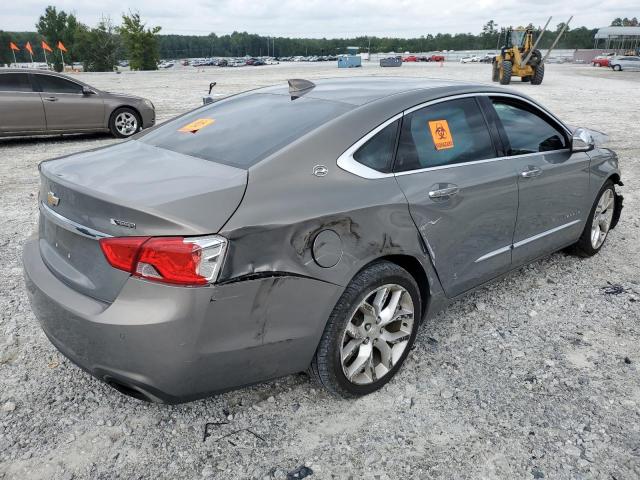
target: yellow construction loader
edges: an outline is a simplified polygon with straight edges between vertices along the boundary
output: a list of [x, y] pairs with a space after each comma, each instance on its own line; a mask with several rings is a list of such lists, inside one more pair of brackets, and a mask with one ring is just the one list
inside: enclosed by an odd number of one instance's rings
[[513, 77], [519, 77], [524, 82], [529, 82], [533, 85], [540, 85], [544, 77], [544, 63], [566, 29], [572, 17], [565, 23], [551, 46], [544, 57], [537, 47], [552, 17], [550, 17], [534, 43], [534, 30], [531, 26], [514, 28], [510, 27], [501, 32], [498, 42], [505, 36], [505, 44], [501, 49], [501, 53], [494, 58], [492, 64], [492, 80], [503, 85], [508, 85]]

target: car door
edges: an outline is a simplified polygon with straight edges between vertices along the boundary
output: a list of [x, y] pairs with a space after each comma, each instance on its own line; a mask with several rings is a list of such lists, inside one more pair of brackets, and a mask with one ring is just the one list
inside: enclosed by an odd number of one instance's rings
[[404, 113], [394, 169], [398, 183], [408, 199], [410, 211], [423, 239], [447, 296], [453, 297], [511, 269], [511, 245], [516, 219], [518, 197], [516, 175], [508, 161], [500, 157], [497, 132], [487, 121], [476, 98], [472, 96], [436, 102]]
[[33, 90], [29, 74], [25, 72], [9, 72], [0, 74], [0, 134], [25, 133], [25, 132], [40, 133], [45, 131], [45, 116], [43, 103], [38, 92]]
[[512, 165], [517, 175], [519, 197], [517, 221], [513, 237], [513, 249], [512, 258], [514, 266], [525, 263], [575, 242], [580, 235], [591, 207], [588, 191], [590, 158], [586, 152], [572, 153], [569, 131], [549, 115], [531, 103], [513, 98], [497, 96], [491, 99], [498, 122], [500, 133], [508, 155], [508, 163]]
[[98, 93], [84, 94], [82, 85], [55, 75], [44, 73], [32, 74], [36, 81], [44, 105], [47, 130], [52, 131], [73, 131], [92, 130], [105, 128], [105, 114], [103, 100]]

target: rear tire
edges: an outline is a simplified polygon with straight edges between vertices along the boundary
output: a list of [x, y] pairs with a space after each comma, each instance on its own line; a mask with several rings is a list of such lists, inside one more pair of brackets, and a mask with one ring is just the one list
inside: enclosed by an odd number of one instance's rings
[[354, 398], [374, 392], [387, 383], [399, 370], [414, 343], [421, 317], [421, 299], [416, 280], [405, 270], [392, 262], [380, 261], [369, 266], [358, 273], [346, 288], [330, 316], [310, 367], [311, 376], [333, 395], [345, 398]]
[[502, 66], [499, 79], [501, 85], [509, 85], [511, 80], [512, 72], [512, 68], [513, 66], [511, 61], [506, 61], [506, 60], [502, 62]]
[[494, 82], [498, 82], [500, 79], [500, 73], [497, 61], [493, 61], [495, 62], [492, 62], [492, 81]]
[[113, 112], [109, 121], [109, 128], [112, 134], [117, 138], [128, 138], [141, 130], [142, 124], [139, 114], [134, 109], [127, 107], [120, 107]]
[[534, 85], [539, 85], [543, 82], [544, 74], [544, 64], [534, 67], [534, 74], [531, 78], [531, 84]]
[[614, 71], [622, 71], [622, 69], [621, 65], [615, 65], [612, 67]]
[[[599, 252], [605, 242], [611, 227], [615, 226], [615, 217], [616, 199], [615, 186], [611, 180], [607, 180], [600, 190], [593, 205], [591, 210], [583, 232], [578, 242], [569, 248], [569, 252], [578, 256], [585, 257], [589, 257], [594, 255]], [[594, 225], [597, 220], [598, 224]]]

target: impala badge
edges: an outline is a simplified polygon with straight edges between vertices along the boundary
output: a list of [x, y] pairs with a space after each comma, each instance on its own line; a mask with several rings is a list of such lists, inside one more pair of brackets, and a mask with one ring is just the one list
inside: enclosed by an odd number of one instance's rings
[[47, 195], [47, 202], [49, 206], [55, 207], [59, 204], [60, 200], [60, 198], [56, 196], [53, 192], [49, 191]]
[[135, 223], [117, 219], [111, 218], [110, 223], [114, 225], [127, 228], [133, 229], [137, 228]]

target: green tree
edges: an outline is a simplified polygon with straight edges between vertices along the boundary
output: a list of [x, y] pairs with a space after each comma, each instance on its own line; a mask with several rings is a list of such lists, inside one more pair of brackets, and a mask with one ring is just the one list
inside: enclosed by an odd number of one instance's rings
[[157, 65], [160, 58], [159, 49], [159, 44], [157, 34], [161, 29], [161, 27], [146, 28], [146, 24], [142, 22], [139, 13], [131, 13], [122, 16], [123, 24], [117, 30], [121, 37], [127, 52], [131, 70], [157, 70]]
[[110, 19], [103, 17], [95, 28], [89, 28], [84, 25], [79, 25], [77, 30], [75, 39], [79, 54], [83, 60], [83, 66], [85, 71], [113, 71], [117, 61], [117, 53], [119, 46], [119, 39], [115, 34], [115, 30]]
[[0, 31], [0, 66], [7, 64], [13, 63], [13, 55], [10, 48], [9, 49], [9, 44], [11, 40], [11, 36], [7, 33], [1, 30]]
[[[44, 37], [46, 41], [54, 50], [52, 57], [54, 68], [58, 71], [62, 71], [62, 57], [60, 53], [56, 48], [57, 42], [62, 41], [69, 53], [65, 58], [65, 62], [69, 64], [74, 60], [74, 45], [75, 31], [78, 26], [78, 22], [73, 14], [68, 14], [62, 10], [58, 12], [55, 6], [48, 6], [36, 25], [37, 31]], [[40, 46], [39, 43], [32, 45], [36, 48]]]
[[622, 18], [618, 17], [611, 22], [611, 26], [622, 26], [623, 24]]

